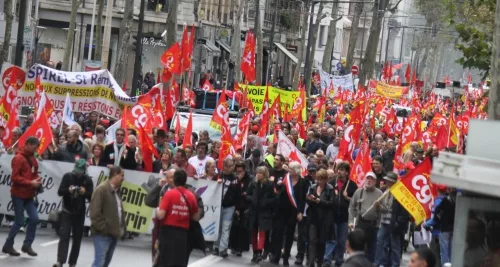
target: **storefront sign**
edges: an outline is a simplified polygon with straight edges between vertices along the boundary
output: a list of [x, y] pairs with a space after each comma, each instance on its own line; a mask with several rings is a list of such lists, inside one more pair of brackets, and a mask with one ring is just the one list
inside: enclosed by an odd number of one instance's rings
[[142, 40], [142, 44], [154, 47], [165, 47], [167, 46], [165, 42], [161, 39], [159, 39], [152, 37], [144, 37]]
[[[125, 170], [125, 179], [120, 190], [125, 214], [125, 219], [127, 226], [127, 231], [142, 233], [150, 232], [152, 228], [152, 223], [153, 209], [146, 206], [144, 200], [147, 194], [158, 182], [159, 178], [159, 174]], [[40, 220], [47, 220], [50, 212], [61, 208], [61, 197], [59, 197], [57, 192], [64, 174], [72, 171], [75, 165], [69, 163], [45, 160], [39, 162], [39, 175], [42, 180], [43, 193], [38, 195], [38, 212]], [[204, 204], [205, 216], [200, 222], [206, 241], [217, 241], [220, 218], [222, 186], [213, 181], [203, 180], [196, 180], [189, 178], [187, 183], [194, 187], [196, 192], [203, 200]], [[12, 170], [11, 167], [12, 155], [4, 155], [0, 160], [0, 214], [14, 214], [13, 206], [10, 195], [11, 175]], [[102, 167], [95, 167], [93, 166], [88, 168], [88, 175], [92, 177], [94, 188], [108, 179], [109, 169]], [[90, 226], [89, 210], [87, 205], [87, 217], [85, 223], [86, 226]]]

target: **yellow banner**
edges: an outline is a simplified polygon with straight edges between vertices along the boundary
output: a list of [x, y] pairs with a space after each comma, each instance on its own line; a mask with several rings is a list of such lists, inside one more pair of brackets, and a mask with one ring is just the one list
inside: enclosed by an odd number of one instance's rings
[[127, 230], [133, 232], [146, 233], [149, 229], [149, 225], [151, 221], [152, 209], [144, 204], [143, 200], [145, 199], [146, 193], [142, 187], [138, 185], [124, 181], [121, 189], [123, 206], [125, 213], [125, 221], [127, 225]]
[[376, 94], [383, 96], [391, 99], [398, 100], [402, 97], [404, 87], [398, 86], [393, 86], [383, 83], [379, 81], [376, 87]]
[[[295, 103], [296, 99], [300, 97], [300, 91], [289, 91], [269, 86], [269, 91], [268, 95], [269, 99], [269, 106], [271, 106], [278, 94], [280, 95], [281, 107], [282, 112], [286, 111], [290, 113]], [[255, 109], [256, 114], [260, 114], [262, 110], [263, 105], [267, 86], [258, 86], [248, 85], [248, 97], [252, 102]], [[244, 91], [247, 85], [241, 84], [239, 85]]]
[[416, 226], [423, 222], [426, 218], [426, 212], [420, 203], [404, 184], [400, 180], [389, 189], [391, 193], [397, 201], [399, 201], [402, 206], [410, 213], [415, 220]]

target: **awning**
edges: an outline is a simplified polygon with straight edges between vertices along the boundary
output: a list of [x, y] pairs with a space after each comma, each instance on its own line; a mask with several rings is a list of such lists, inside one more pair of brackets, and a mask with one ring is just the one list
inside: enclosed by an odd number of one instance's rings
[[287, 49], [281, 44], [276, 42], [274, 44], [289, 58], [296, 64], [298, 63], [298, 58], [294, 55]]
[[212, 53], [212, 56], [219, 57], [221, 52], [221, 50], [213, 43], [207, 39], [205, 38], [199, 38], [197, 41], [198, 44], [200, 44], [207, 49], [207, 51]]
[[226, 52], [230, 54], [231, 53], [231, 49], [228, 45], [221, 41], [218, 41], [217, 39], [216, 44], [218, 44], [220, 48], [224, 49]]

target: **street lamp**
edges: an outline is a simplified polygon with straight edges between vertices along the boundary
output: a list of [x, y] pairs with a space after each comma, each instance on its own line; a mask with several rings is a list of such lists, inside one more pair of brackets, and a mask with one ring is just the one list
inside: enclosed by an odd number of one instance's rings
[[39, 41], [43, 33], [43, 32], [46, 28], [47, 27], [39, 26], [37, 24], [36, 29], [35, 44], [34, 51], [34, 55], [32, 55], [32, 60], [33, 64], [32, 65], [36, 64], [37, 58], [37, 50]]
[[[311, 54], [311, 49], [312, 45], [313, 33], [312, 29], [313, 25], [314, 10], [314, 6], [319, 3], [361, 3], [374, 4], [378, 2], [376, 0], [374, 1], [312, 1], [311, 4], [311, 10], [309, 16], [310, 16], [309, 25], [308, 39], [307, 43], [305, 63], [305, 68], [304, 72], [305, 76], [306, 92], [308, 97], [310, 95], [311, 83], [311, 75], [308, 74], [311, 72], [312, 65], [312, 61], [309, 65], [309, 60], [311, 56], [315, 56]], [[300, 69], [300, 66], [296, 66], [299, 67]]]

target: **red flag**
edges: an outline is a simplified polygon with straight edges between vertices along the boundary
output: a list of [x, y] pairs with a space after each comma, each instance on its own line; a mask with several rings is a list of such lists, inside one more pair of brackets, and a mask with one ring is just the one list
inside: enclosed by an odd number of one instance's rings
[[243, 56], [240, 67], [241, 70], [244, 74], [247, 81], [251, 82], [255, 81], [256, 77], [255, 60], [255, 52], [256, 40], [255, 35], [252, 31], [247, 31], [244, 51]]
[[407, 64], [407, 66], [405, 74], [405, 78], [407, 83], [408, 83], [412, 82], [410, 81], [411, 77], [411, 68], [410, 64]]
[[161, 63], [169, 73], [174, 74], [180, 74], [181, 72], [181, 56], [182, 52], [180, 46], [178, 42], [176, 42], [160, 57], [160, 61]]
[[156, 158], [160, 158], [158, 153], [154, 146], [154, 145], [148, 134], [142, 126], [140, 126], [139, 129], [139, 133], [138, 133], [140, 140], [140, 144], [142, 152], [144, 165], [144, 171], [148, 172], [152, 172], [153, 158], [153, 154]]
[[218, 101], [217, 106], [214, 112], [210, 123], [210, 127], [214, 129], [222, 132], [225, 125], [229, 125], [229, 110], [228, 106], [226, 102], [226, 95], [224, 91], [223, 91], [220, 96]]
[[186, 128], [183, 142], [182, 147], [185, 148], [188, 146], [189, 146], [193, 147], [192, 138], [192, 131], [193, 125], [192, 111], [191, 111], [188, 119], [188, 123]]
[[359, 149], [354, 163], [353, 165], [353, 169], [350, 174], [350, 180], [354, 182], [361, 188], [364, 186], [365, 178], [366, 173], [372, 171], [370, 155], [370, 150], [367, 142], [364, 142]]
[[206, 80], [205, 78], [205, 81], [201, 89], [207, 92], [213, 92], [214, 90], [213, 86], [212, 85], [207, 78]]
[[177, 145], [180, 141], [180, 135], [181, 127], [180, 120], [180, 116], [178, 113], [176, 119], [175, 136], [175, 142]]
[[259, 130], [258, 135], [259, 136], [264, 138], [267, 134], [268, 129], [270, 122], [270, 113], [272, 112], [269, 107], [269, 94], [268, 96], [269, 89], [267, 85], [266, 87], [266, 91], [264, 99], [264, 101], [260, 115], [261, 121], [260, 120], [261, 126]]
[[355, 147], [358, 143], [360, 137], [361, 131], [362, 122], [361, 105], [358, 105], [350, 114], [351, 118], [347, 127], [344, 132], [344, 136], [340, 143], [339, 147], [339, 151], [338, 158], [348, 161], [351, 165], [353, 162], [352, 155], [354, 151]]
[[52, 130], [49, 124], [46, 114], [42, 113], [40, 117], [36, 120], [33, 123], [19, 139], [17, 143], [17, 147], [19, 148], [23, 147], [27, 138], [33, 136], [37, 137], [40, 141], [40, 145], [36, 151], [40, 156], [52, 142], [53, 135], [52, 134]]
[[158, 96], [156, 96], [154, 102], [154, 106], [151, 111], [153, 116], [152, 127], [155, 128], [162, 129], [166, 127], [166, 125], [162, 110], [161, 101], [160, 97]]
[[181, 51], [182, 55], [181, 62], [181, 72], [183, 72], [187, 70], [190, 66], [190, 51], [189, 49], [191, 48], [190, 43], [190, 39], [188, 36], [188, 27], [186, 26], [185, 25], [182, 37], [181, 46]]
[[126, 135], [124, 139], [124, 141], [127, 146], [129, 145], [128, 140], [128, 131], [126, 115], [128, 114], [128, 106], [126, 105], [124, 105], [122, 116], [121, 123], [121, 128], [125, 130]]
[[228, 156], [233, 155], [235, 154], [234, 149], [232, 145], [232, 138], [228, 122], [227, 123], [222, 129], [221, 142], [222, 144], [220, 149], [219, 156], [218, 166], [219, 170], [222, 170], [223, 166], [223, 162]]
[[418, 225], [430, 217], [436, 194], [436, 190], [430, 180], [430, 176], [432, 165], [429, 157], [428, 157], [407, 174], [399, 181], [390, 188], [390, 192], [399, 203], [411, 214], [415, 221], [416, 225]]

